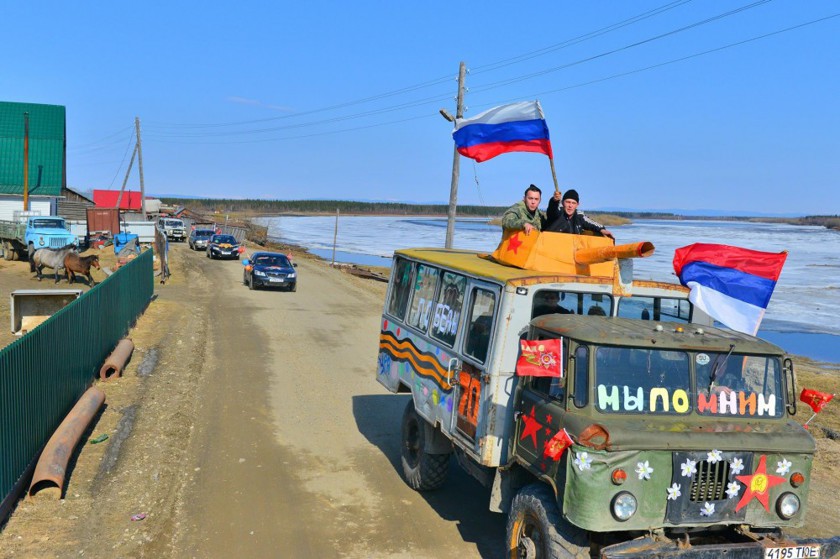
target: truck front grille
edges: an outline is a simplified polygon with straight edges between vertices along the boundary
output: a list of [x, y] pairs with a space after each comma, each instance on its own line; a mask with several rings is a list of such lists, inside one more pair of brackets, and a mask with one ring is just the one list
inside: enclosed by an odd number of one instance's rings
[[726, 493], [725, 493], [730, 471], [730, 467], [728, 461], [720, 461], [716, 463], [712, 463], [706, 460], [697, 463], [697, 472], [692, 478], [689, 488], [689, 499], [693, 502], [701, 502], [722, 500], [726, 498]]

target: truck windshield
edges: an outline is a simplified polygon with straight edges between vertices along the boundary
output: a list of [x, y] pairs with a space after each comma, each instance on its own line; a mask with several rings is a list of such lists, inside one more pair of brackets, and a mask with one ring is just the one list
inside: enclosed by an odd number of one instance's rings
[[182, 221], [178, 220], [166, 220], [165, 222], [165, 226], [170, 227], [184, 227], [184, 225]]
[[696, 375], [697, 410], [704, 415], [744, 416], [757, 418], [764, 417], [779, 417], [783, 414], [781, 370], [779, 359], [774, 356], [753, 356], [723, 353], [701, 352], [694, 355]]
[[595, 348], [595, 402], [598, 410], [605, 413], [676, 414], [687, 414], [692, 408], [689, 396], [690, 386], [689, 354], [681, 351], [604, 346]]
[[64, 220], [60, 219], [36, 219], [31, 222], [33, 228], [54, 228], [65, 229], [65, 224]]

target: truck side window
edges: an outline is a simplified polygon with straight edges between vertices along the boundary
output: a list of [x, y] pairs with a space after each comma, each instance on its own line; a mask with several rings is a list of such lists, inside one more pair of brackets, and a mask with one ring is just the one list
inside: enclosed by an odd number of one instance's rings
[[575, 352], [575, 368], [574, 373], [575, 377], [574, 396], [574, 402], [576, 407], [580, 408], [585, 407], [588, 403], [588, 383], [589, 355], [588, 348], [584, 346], [579, 346]]
[[473, 292], [468, 325], [464, 349], [465, 354], [484, 364], [486, 360], [492, 329], [492, 323], [496, 302], [495, 293], [477, 287]]
[[408, 320], [408, 324], [424, 332], [428, 329], [431, 313], [435, 303], [434, 298], [441, 270], [427, 265], [422, 264], [417, 266], [417, 273], [414, 283]]
[[454, 343], [460, 322], [466, 285], [466, 277], [449, 272], [444, 272], [441, 287], [434, 308], [430, 335], [451, 347]]
[[392, 282], [390, 298], [387, 313], [401, 320], [405, 319], [405, 314], [411, 290], [411, 285], [412, 263], [404, 259], [398, 259], [392, 275]]

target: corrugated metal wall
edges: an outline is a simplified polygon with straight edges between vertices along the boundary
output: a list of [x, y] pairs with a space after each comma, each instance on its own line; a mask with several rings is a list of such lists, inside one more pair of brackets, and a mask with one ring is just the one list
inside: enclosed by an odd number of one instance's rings
[[149, 303], [154, 291], [153, 252], [148, 250], [74, 301], [36, 328], [0, 351], [0, 498], [0, 521], [6, 517], [23, 487], [39, 454], [67, 413], [92, 382], [103, 362]]
[[29, 170], [28, 183], [30, 195], [51, 196], [59, 196], [66, 181], [65, 161], [66, 145], [66, 114], [64, 106], [24, 103], [0, 102], [0, 194], [23, 194], [24, 132], [24, 113], [29, 113]]

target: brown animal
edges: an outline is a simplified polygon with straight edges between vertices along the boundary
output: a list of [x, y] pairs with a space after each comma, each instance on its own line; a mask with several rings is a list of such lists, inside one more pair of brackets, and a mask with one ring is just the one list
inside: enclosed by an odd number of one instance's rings
[[64, 262], [68, 283], [72, 284], [76, 278], [76, 274], [87, 277], [88, 281], [86, 285], [91, 286], [96, 284], [91, 275], [90, 271], [91, 265], [97, 269], [101, 269], [99, 263], [99, 256], [95, 254], [85, 256], [81, 256], [77, 253], [71, 252], [66, 255]]

